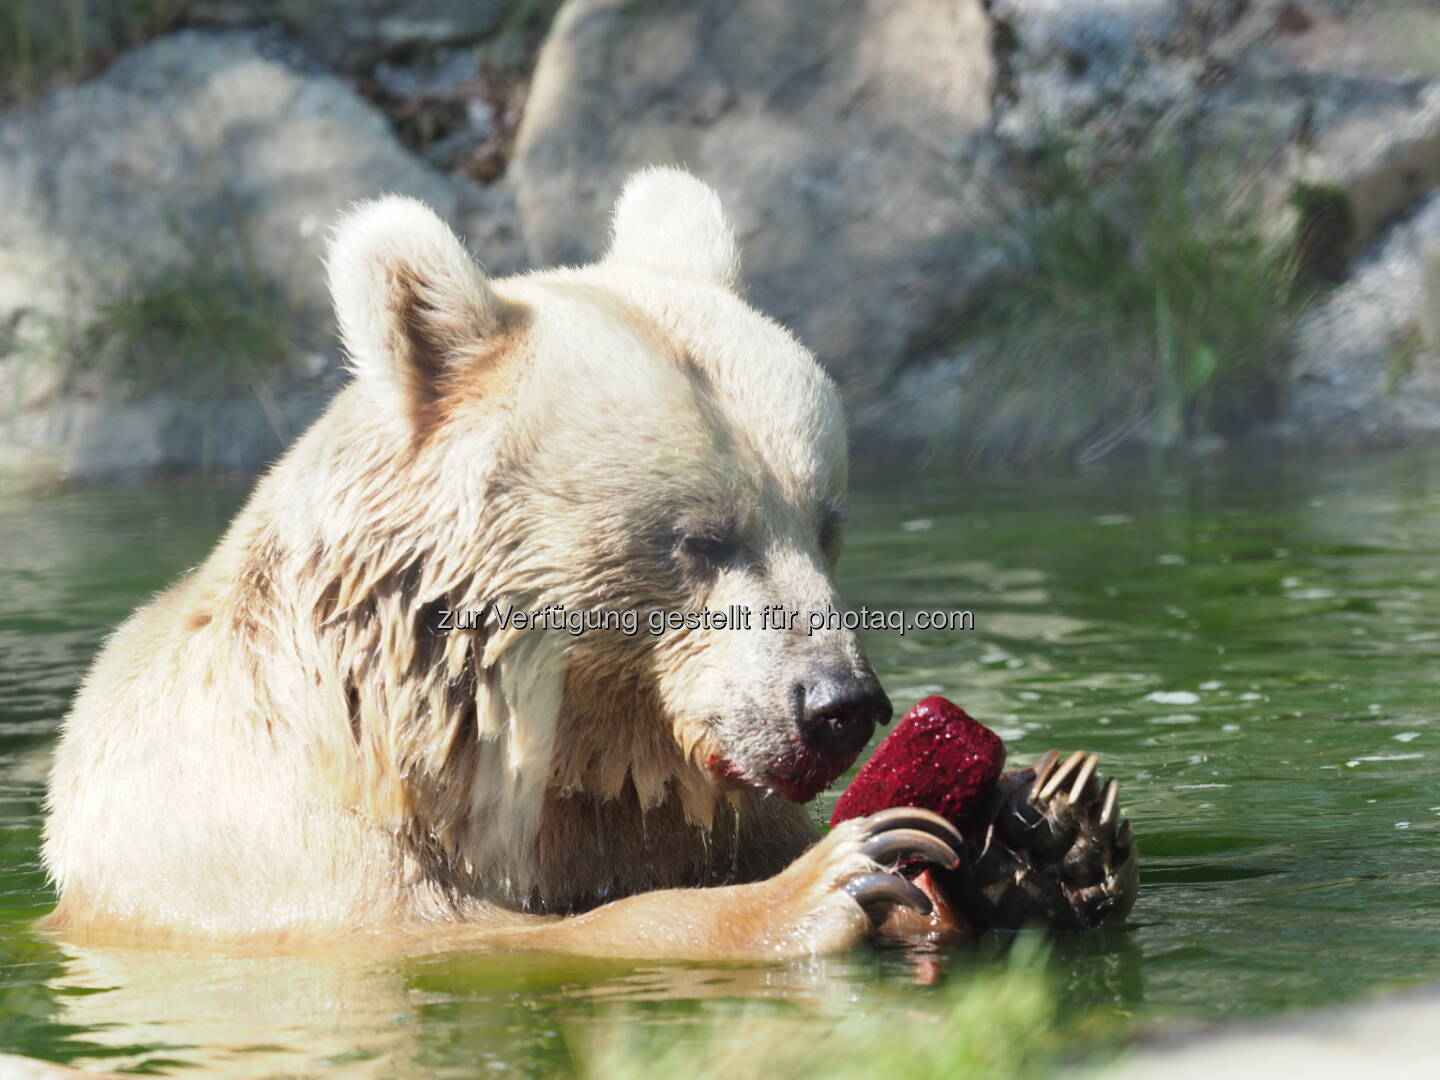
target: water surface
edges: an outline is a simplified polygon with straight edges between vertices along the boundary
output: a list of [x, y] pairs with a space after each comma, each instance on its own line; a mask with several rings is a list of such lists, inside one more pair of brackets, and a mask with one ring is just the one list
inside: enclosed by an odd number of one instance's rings
[[[1117, 776], [1142, 849], [1142, 894], [1129, 929], [1059, 943], [1051, 962], [1068, 1009], [1126, 1016], [1245, 1016], [1351, 998], [1384, 986], [1440, 976], [1440, 732], [1434, 688], [1440, 652], [1440, 452], [1347, 459], [1239, 461], [1177, 477], [1126, 469], [1080, 476], [873, 478], [857, 483], [841, 584], [851, 605], [884, 610], [973, 610], [973, 631], [866, 634], [866, 645], [899, 708], [928, 693], [946, 693], [1001, 732], [1018, 764], [1053, 746], [1101, 751], [1104, 771]], [[0, 1050], [155, 1072], [196, 1065], [235, 1075], [538, 1075], [571, 1068], [573, 1045], [623, 1001], [660, 1024], [686, 1024], [738, 998], [796, 1015], [864, 1007], [878, 984], [908, 985], [916, 973], [904, 957], [871, 953], [751, 969], [606, 963], [550, 957], [451, 955], [398, 962], [360, 955], [271, 959], [59, 945], [26, 929], [53, 901], [36, 863], [44, 772], [56, 725], [99, 640], [136, 604], [201, 559], [245, 494], [238, 487], [76, 491], [0, 502]], [[948, 956], [947, 980], [997, 962], [1003, 940]]]

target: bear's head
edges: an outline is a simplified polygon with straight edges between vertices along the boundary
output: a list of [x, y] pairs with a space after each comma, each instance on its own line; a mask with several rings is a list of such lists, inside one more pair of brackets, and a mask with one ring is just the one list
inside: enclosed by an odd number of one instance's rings
[[[844, 611], [833, 581], [845, 521], [846, 449], [842, 411], [836, 389], [805, 347], [741, 299], [736, 239], [713, 191], [683, 171], [653, 168], [632, 177], [616, 205], [610, 249], [596, 263], [489, 281], [440, 219], [415, 201], [392, 197], [359, 206], [339, 226], [328, 258], [332, 293], [356, 380], [327, 440], [329, 478], [315, 516], [337, 522], [326, 544], [334, 570], [318, 585], [324, 625], [353, 624], [341, 650], [369, 668], [346, 675], [354, 726], [391, 725], [382, 743], [402, 773], [533, 795], [581, 792], [609, 798], [632, 791], [643, 807], [678, 797], [692, 820], [707, 823], [718, 795], [747, 786], [806, 801], [848, 768], [891, 709], [852, 632], [829, 620], [816, 629], [810, 612]], [[395, 627], [365, 630], [355, 614]], [[493, 794], [470, 796], [475, 809], [496, 802]], [[426, 798], [448, 805], [461, 796], [431, 792]]]

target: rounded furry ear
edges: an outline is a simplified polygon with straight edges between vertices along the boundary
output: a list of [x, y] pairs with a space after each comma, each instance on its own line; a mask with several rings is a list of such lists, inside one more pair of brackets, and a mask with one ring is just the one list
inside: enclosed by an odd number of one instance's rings
[[411, 197], [387, 196], [358, 204], [338, 224], [331, 239], [326, 260], [329, 286], [344, 346], [358, 377], [392, 384], [417, 408], [435, 397], [438, 381], [452, 364], [476, 353], [476, 348], [504, 327], [506, 307], [451, 229], [428, 207]]
[[628, 180], [614, 208], [611, 243], [605, 261], [642, 265], [658, 271], [701, 278], [733, 289], [738, 286], [740, 275], [738, 244], [717, 195], [711, 188], [685, 170], [665, 167], [652, 167], [635, 172]]

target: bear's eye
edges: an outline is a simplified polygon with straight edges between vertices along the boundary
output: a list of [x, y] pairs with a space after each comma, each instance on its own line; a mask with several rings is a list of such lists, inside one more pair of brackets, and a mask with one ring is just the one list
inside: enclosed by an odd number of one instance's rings
[[848, 518], [848, 513], [841, 507], [832, 507], [822, 513], [819, 531], [819, 542], [822, 550], [829, 552], [838, 543], [844, 523]]
[[727, 529], [712, 529], [696, 530], [682, 529], [676, 533], [675, 551], [683, 560], [711, 568], [729, 565], [739, 561], [744, 553], [743, 543], [735, 533]]

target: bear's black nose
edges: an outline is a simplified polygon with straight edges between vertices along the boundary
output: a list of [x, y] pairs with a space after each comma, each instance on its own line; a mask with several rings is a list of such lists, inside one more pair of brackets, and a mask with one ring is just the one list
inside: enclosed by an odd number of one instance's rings
[[795, 684], [794, 694], [797, 705], [797, 724], [803, 741], [807, 747], [827, 756], [855, 755], [867, 744], [877, 724], [887, 723], [893, 713], [891, 703], [872, 672], [824, 671], [810, 681]]

